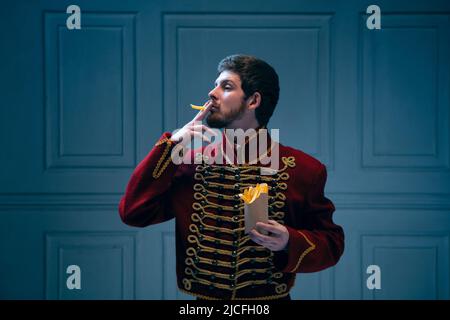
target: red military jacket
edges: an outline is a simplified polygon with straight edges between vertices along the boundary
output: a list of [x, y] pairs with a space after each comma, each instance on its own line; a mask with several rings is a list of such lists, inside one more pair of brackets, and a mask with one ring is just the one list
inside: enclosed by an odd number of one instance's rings
[[[333, 223], [332, 215], [335, 210], [333, 203], [323, 195], [327, 176], [326, 166], [304, 152], [277, 143], [279, 154], [279, 171], [272, 175], [262, 175], [260, 158], [255, 164], [236, 164], [235, 160], [222, 164], [209, 164], [201, 153], [189, 153], [189, 157], [198, 157], [189, 164], [175, 164], [170, 156], [176, 144], [169, 140], [171, 133], [166, 132], [134, 171], [119, 205], [120, 216], [124, 223], [132, 226], [143, 227], [176, 218], [176, 252], [178, 288], [184, 292], [201, 298], [220, 299], [277, 299], [287, 296], [294, 283], [296, 273], [320, 271], [336, 264], [344, 251], [344, 234], [341, 227]], [[285, 225], [289, 233], [289, 241], [286, 250], [274, 252], [252, 241], [244, 231], [244, 204], [238, 195], [246, 188], [264, 182], [269, 185], [269, 218]], [[230, 143], [223, 134], [225, 142]], [[226, 144], [216, 144], [220, 147]], [[274, 145], [269, 141], [268, 146]]]

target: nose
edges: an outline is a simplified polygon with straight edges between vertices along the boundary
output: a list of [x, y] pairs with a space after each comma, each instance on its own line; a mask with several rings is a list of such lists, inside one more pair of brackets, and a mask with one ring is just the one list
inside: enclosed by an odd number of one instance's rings
[[217, 86], [208, 93], [209, 98], [213, 101], [216, 101], [217, 99], [217, 91], [216, 91], [218, 88], [218, 86]]

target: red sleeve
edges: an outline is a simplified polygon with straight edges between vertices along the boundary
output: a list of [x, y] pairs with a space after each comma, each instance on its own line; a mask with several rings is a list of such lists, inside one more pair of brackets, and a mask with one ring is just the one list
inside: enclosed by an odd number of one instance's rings
[[303, 213], [306, 224], [302, 229], [286, 226], [289, 232], [289, 242], [286, 250], [276, 253], [277, 264], [282, 271], [295, 273], [300, 272], [314, 272], [322, 270], [332, 266], [336, 264], [342, 255], [344, 248], [344, 233], [342, 228], [333, 222], [332, 217], [335, 208], [332, 202], [324, 196], [324, 190], [327, 177], [326, 167], [322, 164], [320, 170], [306, 197], [306, 205]]
[[119, 206], [119, 211], [122, 221], [128, 225], [142, 227], [166, 221], [174, 217], [170, 209], [170, 192], [168, 192], [171, 185], [172, 179], [178, 167], [171, 160], [171, 153], [174, 143], [169, 139], [172, 133], [166, 132], [161, 137], [150, 152], [139, 164], [135, 169], [129, 181], [124, 195], [121, 199]]

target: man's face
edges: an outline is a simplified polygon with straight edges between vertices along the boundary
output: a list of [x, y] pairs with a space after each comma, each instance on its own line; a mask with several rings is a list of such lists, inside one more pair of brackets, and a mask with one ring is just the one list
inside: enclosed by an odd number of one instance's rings
[[216, 80], [214, 89], [208, 93], [213, 105], [209, 114], [206, 119], [208, 126], [212, 128], [222, 128], [226, 127], [234, 121], [242, 118], [246, 110], [246, 104], [244, 100], [244, 93], [241, 87], [241, 81], [239, 75], [230, 71], [223, 71]]

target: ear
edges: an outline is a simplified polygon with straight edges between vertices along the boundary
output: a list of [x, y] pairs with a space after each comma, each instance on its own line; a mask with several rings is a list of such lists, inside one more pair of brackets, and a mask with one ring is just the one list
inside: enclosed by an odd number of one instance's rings
[[258, 107], [260, 106], [262, 97], [261, 98], [261, 94], [259, 92], [255, 92], [254, 94], [250, 96], [247, 100], [247, 106], [249, 110], [254, 110]]

